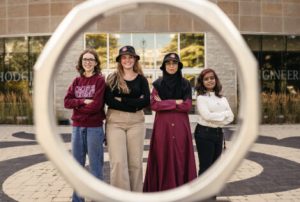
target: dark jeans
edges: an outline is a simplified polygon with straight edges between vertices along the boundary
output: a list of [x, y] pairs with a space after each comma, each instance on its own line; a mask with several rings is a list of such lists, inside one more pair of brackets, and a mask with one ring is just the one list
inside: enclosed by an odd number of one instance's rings
[[200, 175], [208, 169], [218, 158], [221, 155], [222, 151], [223, 137], [223, 133], [222, 128], [214, 128], [203, 126], [199, 124], [197, 124], [194, 135], [197, 149], [198, 153], [199, 165], [199, 170], [198, 175]]

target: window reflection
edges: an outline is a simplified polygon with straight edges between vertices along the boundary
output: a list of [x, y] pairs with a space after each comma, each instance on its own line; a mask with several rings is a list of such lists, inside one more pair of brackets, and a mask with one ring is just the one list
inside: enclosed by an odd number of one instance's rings
[[178, 53], [178, 34], [170, 33], [166, 34], [156, 34], [156, 48], [155, 52], [156, 56], [156, 65], [158, 69], [161, 66], [164, 56], [165, 55], [170, 52], [173, 52]]
[[[144, 76], [146, 77], [149, 84], [150, 92], [151, 93], [153, 87], [152, 83], [154, 82], [153, 78], [153, 74], [151, 73], [145, 73]], [[152, 115], [152, 111], [150, 106], [149, 106], [145, 108], [144, 111], [145, 115]]]
[[116, 58], [118, 55], [119, 49], [124, 46], [127, 45], [131, 45], [131, 35], [129, 34], [109, 34], [109, 68], [116, 68], [117, 63], [116, 62]]
[[265, 51], [283, 51], [285, 48], [285, 36], [269, 36], [265, 35], [267, 36], [263, 36], [262, 41], [262, 50]]
[[33, 67], [37, 60], [43, 49], [50, 37], [51, 36], [36, 36], [32, 37], [29, 37], [29, 61], [27, 77], [28, 77], [28, 83], [30, 91], [32, 91], [33, 87]]
[[14, 93], [21, 94], [29, 91], [28, 88], [28, 84], [27, 80], [23, 79], [22, 78], [23, 73], [29, 72], [28, 71], [29, 66], [28, 61], [28, 38], [26, 37], [19, 37], [15, 38], [9, 38], [5, 40], [5, 46], [4, 65], [3, 80], [2, 84], [3, 88], [3, 92], [6, 93], [12, 92]]
[[[115, 58], [117, 57], [119, 48], [126, 45], [130, 45], [134, 46], [138, 55], [140, 55], [140, 63], [143, 69], [158, 69], [161, 65], [164, 55], [169, 52], [177, 52], [180, 50], [179, 54], [185, 67], [190, 68], [204, 67], [204, 33], [184, 33], [180, 34], [174, 33], [157, 34], [151, 33], [117, 33], [109, 34], [109, 40], [107, 44], [107, 34], [95, 33], [87, 33], [85, 37], [86, 48], [93, 48], [97, 50], [100, 55], [100, 58], [103, 64], [107, 63], [107, 57], [109, 57], [108, 61], [108, 65], [104, 64], [106, 68], [116, 68], [116, 63]], [[109, 56], [107, 54], [107, 47], [109, 51]], [[180, 38], [180, 45], [178, 41]]]
[[261, 36], [259, 35], [244, 35], [244, 38], [248, 45], [251, 50], [256, 53], [260, 51], [261, 51]]
[[152, 83], [153, 85], [154, 79], [153, 74], [151, 73], [145, 73], [144, 75], [146, 78], [149, 84], [150, 91], [151, 89], [152, 91], [153, 86]]
[[189, 112], [189, 114], [195, 114], [196, 112], [196, 102], [195, 100], [197, 95], [196, 94], [195, 88], [197, 80], [198, 74], [184, 74], [183, 76], [190, 82], [192, 89], [192, 96], [193, 100], [192, 104], [192, 108]]
[[182, 33], [184, 34], [180, 34], [180, 52], [181, 60], [185, 68], [186, 67], [196, 68], [199, 67], [204, 67], [204, 34], [202, 33], [195, 33], [197, 34], [191, 33]]
[[282, 123], [286, 122], [293, 123], [298, 123], [300, 119], [298, 110], [299, 108], [300, 74], [300, 37], [292, 35], [288, 36], [264, 35], [244, 35], [245, 38], [249, 46], [258, 60], [261, 80], [261, 88], [262, 92], [261, 97], [262, 110], [261, 111], [263, 116], [262, 123]]
[[296, 94], [300, 89], [300, 49], [300, 36], [278, 36], [274, 35], [270, 36], [266, 35], [243, 35], [250, 48], [253, 52], [259, 63], [260, 74], [261, 82], [261, 86], [262, 92], [267, 93], [277, 93], [275, 94], [283, 93], [287, 93]]
[[137, 53], [140, 57], [140, 63], [142, 67], [142, 68], [153, 69], [154, 67], [154, 43], [154, 34], [132, 34], [133, 42], [133, 46], [134, 46]]
[[101, 68], [107, 68], [107, 34], [100, 33], [98, 34], [86, 34], [86, 49], [95, 49], [99, 56], [99, 58], [101, 62]]
[[4, 39], [1, 39], [0, 37], [0, 54], [4, 53], [5, 46]]
[[292, 36], [287, 37], [287, 52], [286, 59], [287, 79], [287, 91], [292, 94], [295, 94], [300, 91], [300, 36], [296, 36], [292, 35]]
[[5, 52], [8, 53], [24, 53], [28, 51], [27, 37], [18, 37], [14, 38], [6, 38], [5, 41]]
[[33, 124], [32, 109], [32, 95], [33, 67], [44, 46], [49, 38], [49, 36], [38, 36], [34, 37], [23, 37], [1, 38], [0, 41], [0, 95], [0, 123], [29, 124]]
[[[4, 68], [5, 64], [4, 62], [5, 50], [5, 46], [4, 39], [1, 39], [0, 37], [0, 74], [4, 75], [3, 74], [5, 69]], [[4, 91], [1, 89], [2, 85], [0, 83], [0, 92]], [[1, 79], [1, 83], [3, 82]]]
[[34, 37], [29, 37], [29, 52], [32, 53], [41, 53], [43, 49], [50, 37], [51, 36], [32, 36]]
[[286, 81], [284, 77], [282, 74], [284, 67], [285, 40], [284, 36], [263, 36], [262, 39], [262, 59], [261, 70], [263, 74], [263, 91], [272, 92], [272, 91], [276, 93], [285, 92]]

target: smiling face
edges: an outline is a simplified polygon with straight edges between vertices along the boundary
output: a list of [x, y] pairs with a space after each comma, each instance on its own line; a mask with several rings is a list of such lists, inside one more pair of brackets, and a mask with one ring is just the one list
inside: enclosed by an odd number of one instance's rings
[[177, 72], [178, 68], [178, 62], [173, 60], [169, 60], [171, 61], [167, 61], [165, 64], [165, 66], [167, 73], [171, 74], [175, 74]]
[[216, 86], [216, 80], [215, 76], [213, 72], [208, 72], [208, 73], [204, 75], [203, 80], [203, 84], [207, 91], [213, 91], [215, 86]]
[[89, 53], [87, 53], [83, 55], [82, 59], [82, 63], [83, 69], [84, 69], [86, 74], [90, 74], [93, 73], [94, 69], [97, 64], [96, 60], [93, 54]]
[[121, 61], [120, 61], [122, 66], [123, 66], [124, 69], [132, 69], [134, 66], [136, 59], [134, 56], [130, 55], [122, 55], [121, 57]]

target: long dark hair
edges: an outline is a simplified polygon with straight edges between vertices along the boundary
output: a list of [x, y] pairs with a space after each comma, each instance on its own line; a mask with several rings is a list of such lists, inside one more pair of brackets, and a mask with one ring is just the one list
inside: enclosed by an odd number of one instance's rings
[[101, 63], [98, 55], [96, 51], [92, 49], [87, 49], [83, 51], [80, 55], [78, 59], [78, 62], [76, 68], [82, 77], [85, 71], [82, 65], [83, 54], [84, 56], [87, 53], [89, 53], [93, 55], [95, 59], [96, 65], [94, 68], [94, 73], [99, 74], [101, 74], [101, 69], [100, 67]]
[[216, 96], [221, 98], [222, 96], [221, 94], [222, 86], [218, 77], [214, 70], [210, 68], [206, 68], [208, 69], [204, 69], [199, 75], [197, 79], [197, 83], [195, 89], [196, 90], [198, 95], [202, 95], [206, 94], [207, 90], [203, 83], [203, 79], [206, 74], [212, 72], [214, 75], [216, 81], [216, 85], [215, 85], [214, 89], [213, 89], [216, 95]]

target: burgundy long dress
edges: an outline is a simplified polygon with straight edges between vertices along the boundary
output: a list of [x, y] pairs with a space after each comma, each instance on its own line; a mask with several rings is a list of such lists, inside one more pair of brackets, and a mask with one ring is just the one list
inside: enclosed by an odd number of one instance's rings
[[175, 100], [170, 100], [155, 101], [153, 97], [159, 94], [154, 87], [151, 96], [151, 108], [156, 112], [152, 136], [151, 139], [146, 173], [144, 183], [143, 192], [150, 192], [161, 191], [175, 188], [188, 182], [196, 178], [196, 169], [191, 131], [189, 123], [188, 112], [191, 109], [192, 103], [191, 99], [186, 99], [181, 105], [176, 105]]

